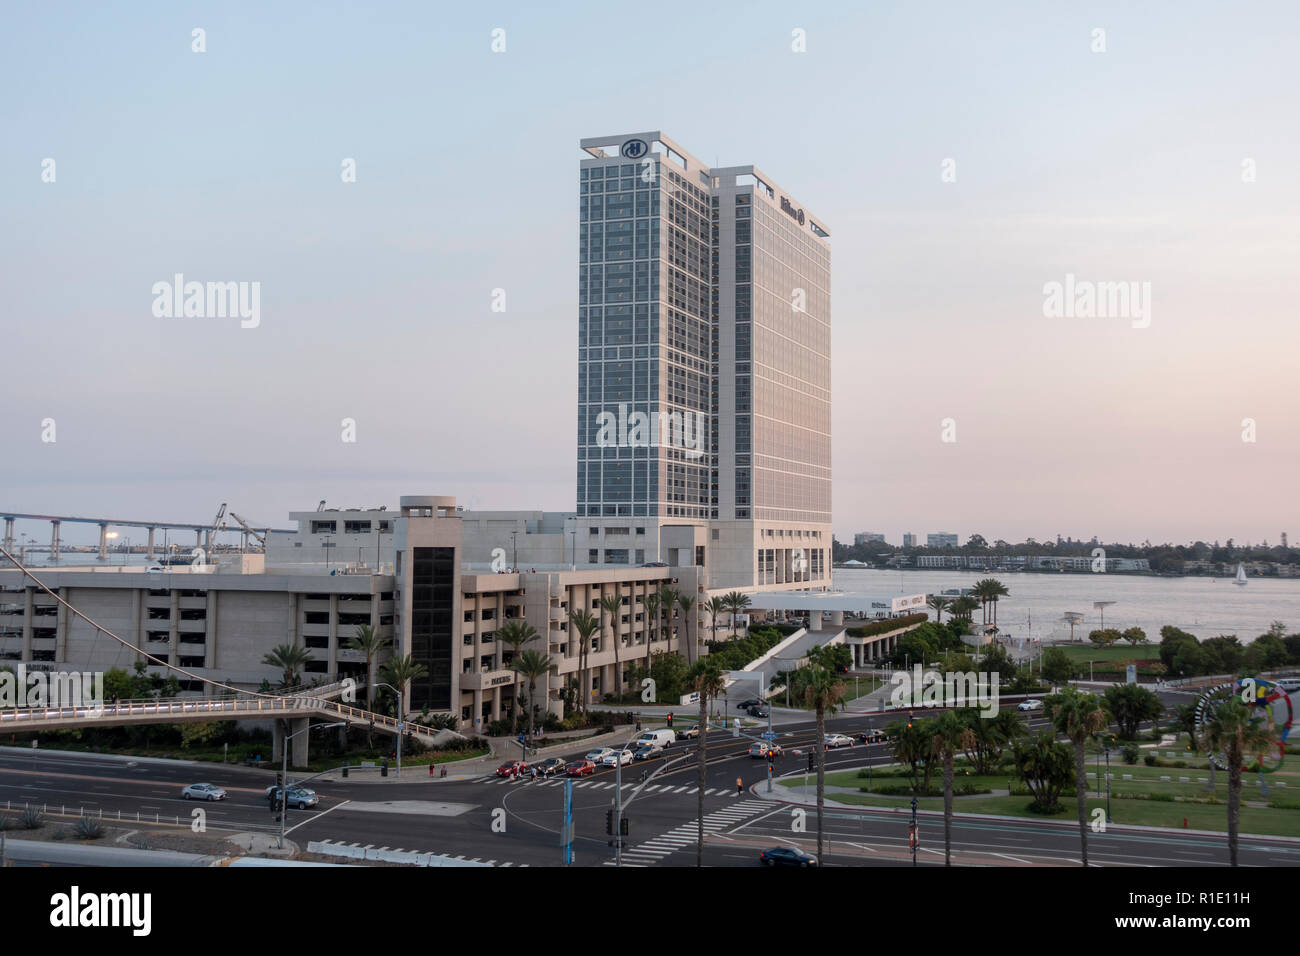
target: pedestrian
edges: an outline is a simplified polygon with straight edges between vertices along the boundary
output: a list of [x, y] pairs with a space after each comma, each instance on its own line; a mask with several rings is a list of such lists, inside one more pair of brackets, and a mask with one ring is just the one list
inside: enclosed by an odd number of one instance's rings
[[742, 778], [738, 777], [736, 782], [737, 790], [737, 797], [741, 796], [743, 792], [743, 783]]

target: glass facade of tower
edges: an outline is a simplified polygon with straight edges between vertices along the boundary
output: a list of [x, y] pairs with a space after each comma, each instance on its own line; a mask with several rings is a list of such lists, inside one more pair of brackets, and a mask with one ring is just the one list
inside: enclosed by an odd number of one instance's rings
[[584, 161], [580, 170], [577, 514], [581, 516], [640, 516], [706, 519], [710, 516], [712, 346], [709, 207], [708, 182], [693, 182], [658, 154], [631, 163], [619, 158]]

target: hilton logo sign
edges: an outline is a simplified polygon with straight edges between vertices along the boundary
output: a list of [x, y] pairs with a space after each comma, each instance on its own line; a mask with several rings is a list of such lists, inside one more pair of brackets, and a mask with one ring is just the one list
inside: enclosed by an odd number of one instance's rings
[[790, 202], [787, 197], [782, 196], [780, 203], [780, 208], [785, 212], [798, 221], [801, 226], [805, 224], [805, 212], [801, 209], [796, 209]]

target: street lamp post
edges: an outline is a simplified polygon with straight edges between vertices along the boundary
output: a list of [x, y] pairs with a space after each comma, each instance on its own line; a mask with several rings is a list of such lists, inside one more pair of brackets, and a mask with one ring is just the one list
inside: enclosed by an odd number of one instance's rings
[[282, 849], [285, 830], [285, 818], [287, 807], [287, 792], [288, 788], [287, 769], [287, 757], [290, 746], [290, 741], [297, 736], [315, 729], [326, 729], [346, 725], [345, 721], [313, 726], [309, 723], [308, 727], [294, 733], [285, 735], [282, 741], [282, 771], [279, 783], [280, 826], [277, 847]]

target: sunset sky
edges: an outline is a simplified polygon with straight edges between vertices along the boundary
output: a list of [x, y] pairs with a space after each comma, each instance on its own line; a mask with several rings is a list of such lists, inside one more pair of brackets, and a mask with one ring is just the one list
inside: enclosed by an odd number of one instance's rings
[[[982, 533], [987, 539], [1068, 536], [1123, 541], [1276, 540], [1300, 532], [1295, 477], [1300, 460], [1300, 123], [1300, 4], [1262, 3], [914, 3], [632, 5], [356, 4], [42, 4], [11, 10], [1, 39], [0, 264], [5, 300], [0, 509], [202, 522], [224, 501], [249, 520], [284, 528], [289, 509], [395, 505], [400, 494], [448, 494], [475, 508], [569, 510], [574, 507], [579, 139], [659, 128], [706, 163], [760, 165], [830, 227], [832, 250], [834, 529], [842, 541], [857, 531]], [[178, 273], [199, 281], [260, 281], [261, 320], [155, 318], [151, 286]], [[1044, 285], [1075, 281], [1150, 283], [1150, 327], [1123, 317], [1045, 317]], [[489, 311], [494, 288], [507, 291], [507, 312]], [[342, 419], [356, 420], [357, 442], [340, 441]], [[341, 182], [343, 159], [356, 159], [357, 182]], [[491, 52], [493, 28], [505, 28], [506, 52]], [[193, 28], [205, 30], [206, 53], [191, 52]], [[805, 30], [807, 52], [792, 52], [792, 31]], [[942, 420], [955, 420], [956, 442], [941, 441]], [[42, 442], [43, 420], [54, 419], [57, 439]], [[42, 182], [44, 159], [55, 160], [55, 182]]]

